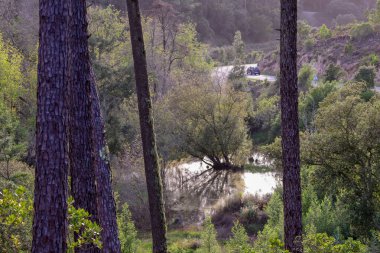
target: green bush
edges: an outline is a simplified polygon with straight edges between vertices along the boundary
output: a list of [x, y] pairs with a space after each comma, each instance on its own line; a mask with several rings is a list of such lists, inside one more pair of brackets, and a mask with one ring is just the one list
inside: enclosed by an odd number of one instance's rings
[[362, 62], [362, 64], [368, 66], [372, 66], [379, 67], [380, 65], [380, 63], [379, 56], [373, 53], [365, 57], [363, 57]]
[[364, 82], [366, 83], [368, 88], [373, 88], [375, 84], [375, 79], [376, 75], [375, 68], [372, 66], [361, 66], [358, 71], [355, 77], [355, 80], [360, 82]]
[[304, 46], [307, 51], [311, 51], [315, 45], [316, 44], [316, 40], [312, 38], [309, 38], [305, 40], [304, 45]]
[[351, 55], [354, 51], [354, 47], [352, 43], [350, 42], [349, 42], [345, 45], [344, 52], [346, 54], [347, 54]]
[[297, 26], [298, 31], [298, 35], [300, 39], [304, 39], [308, 38], [311, 32], [311, 27], [307, 22], [303, 21], [298, 21], [298, 28]]
[[20, 186], [13, 190], [7, 189], [3, 189], [0, 193], [0, 252], [26, 252], [30, 250], [31, 242], [32, 217], [33, 203], [31, 193], [27, 191], [25, 187]]
[[246, 232], [244, 227], [237, 221], [234, 225], [232, 229], [232, 236], [228, 241], [226, 247], [229, 253], [254, 253], [253, 249], [249, 243], [249, 238]]
[[[78, 209], [73, 206], [74, 202], [73, 198], [71, 196], [68, 201], [68, 215], [69, 229], [68, 248], [68, 252], [75, 252], [74, 249], [76, 248], [80, 248], [86, 245], [92, 245], [98, 248], [102, 248], [102, 244], [100, 236], [101, 229], [98, 224], [90, 220], [91, 216], [86, 210], [80, 208]], [[76, 233], [78, 237], [73, 240], [73, 234]]]
[[196, 253], [220, 253], [221, 249], [216, 238], [217, 238], [217, 234], [213, 224], [210, 217], [207, 217], [203, 226], [203, 230], [201, 233], [201, 243], [200, 248], [196, 250]]
[[340, 66], [333, 64], [329, 64], [328, 68], [326, 70], [324, 77], [324, 82], [331, 82], [339, 80], [340, 76], [341, 78], [343, 74], [343, 71]]
[[352, 39], [354, 39], [359, 40], [364, 39], [374, 34], [374, 30], [370, 23], [362, 23], [354, 26], [352, 28], [350, 32]]
[[311, 88], [315, 72], [311, 65], [305, 64], [307, 65], [303, 65], [299, 72], [298, 77], [298, 85], [300, 89], [304, 91], [309, 89], [310, 88]]
[[351, 238], [347, 239], [344, 243], [338, 245], [334, 238], [329, 236], [325, 233], [321, 233], [315, 234], [314, 233], [307, 234], [303, 240], [304, 249], [304, 253], [367, 253], [367, 247], [359, 241], [356, 241]]
[[122, 211], [120, 215], [118, 215], [118, 219], [119, 235], [121, 246], [122, 253], [136, 253], [138, 246], [140, 242], [137, 238], [137, 231], [133, 222], [131, 213], [129, 209], [129, 207], [127, 203], [125, 203], [122, 207]]
[[331, 30], [324, 24], [320, 27], [319, 32], [319, 37], [322, 39], [326, 39], [331, 38], [332, 34]]

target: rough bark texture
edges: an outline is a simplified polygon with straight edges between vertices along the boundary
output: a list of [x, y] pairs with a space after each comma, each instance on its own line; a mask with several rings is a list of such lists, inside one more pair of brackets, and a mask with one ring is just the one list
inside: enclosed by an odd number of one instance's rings
[[[98, 223], [97, 214], [95, 176], [93, 161], [91, 158], [92, 153], [91, 144], [91, 132], [92, 128], [91, 123], [91, 103], [90, 99], [91, 71], [90, 60], [88, 46], [88, 39], [86, 11], [86, 1], [72, 1], [71, 8], [71, 17], [69, 22], [70, 36], [70, 41], [69, 66], [71, 79], [69, 85], [70, 130], [69, 143], [70, 168], [71, 176], [71, 193], [74, 199], [74, 206], [77, 208], [83, 208], [91, 214], [92, 220]], [[83, 252], [99, 252], [101, 250], [92, 245], [84, 245], [79, 249], [75, 249], [76, 253]]]
[[127, 0], [128, 13], [135, 70], [135, 73], [138, 101], [140, 124], [143, 147], [145, 170], [148, 192], [152, 231], [153, 243], [153, 253], [167, 253], [167, 248], [165, 214], [163, 201], [162, 186], [160, 175], [160, 171], [156, 146], [153, 123], [152, 105], [149, 88], [147, 68], [146, 55], [144, 44], [140, 13], [138, 0]]
[[67, 126], [68, 114], [65, 102], [68, 75], [67, 66], [68, 41], [67, 26], [69, 11], [68, 1], [62, 0], [40, 0], [40, 19], [38, 76], [36, 138], [36, 163], [33, 230], [32, 252], [37, 253], [66, 253], [67, 221], [67, 202], [68, 188], [67, 184], [68, 164]]
[[298, 98], [297, 75], [297, 0], [281, 0], [281, 57], [280, 61], [281, 83], [281, 107], [282, 147], [283, 179], [284, 218], [285, 248], [293, 252], [302, 252], [301, 238], [302, 234], [302, 216], [301, 197], [300, 174], [300, 149], [299, 136], [298, 113]]
[[100, 103], [96, 87], [96, 83], [92, 69], [90, 73], [91, 82], [90, 89], [88, 94], [91, 100], [91, 122], [92, 128], [91, 132], [92, 138], [92, 157], [94, 166], [97, 198], [97, 208], [99, 223], [102, 229], [101, 234], [102, 244], [103, 242], [102, 252], [107, 253], [117, 253], [121, 252], [120, 244], [118, 236], [118, 230], [116, 216], [116, 207], [113, 195], [112, 187], [111, 172], [109, 161], [109, 155], [107, 145], [105, 139], [104, 121], [101, 115]]

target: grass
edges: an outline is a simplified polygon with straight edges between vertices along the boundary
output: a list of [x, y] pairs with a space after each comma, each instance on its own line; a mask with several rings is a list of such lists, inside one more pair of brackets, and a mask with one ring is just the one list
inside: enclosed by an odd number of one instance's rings
[[[195, 250], [199, 245], [200, 236], [200, 232], [195, 229], [185, 229], [183, 230], [173, 230], [169, 231], [167, 235], [168, 239], [168, 247], [171, 252], [177, 252], [190, 253], [195, 252]], [[151, 252], [152, 248], [152, 240], [150, 234], [145, 234], [140, 236], [141, 243], [138, 248], [137, 253], [142, 253]]]

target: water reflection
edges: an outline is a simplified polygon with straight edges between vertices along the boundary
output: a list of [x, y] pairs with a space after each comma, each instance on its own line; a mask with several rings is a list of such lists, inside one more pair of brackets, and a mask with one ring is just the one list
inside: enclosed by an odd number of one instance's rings
[[[211, 214], [216, 203], [220, 204], [231, 195], [239, 193], [257, 195], [261, 196], [272, 193], [278, 184], [276, 174], [271, 172], [265, 173], [252, 173], [248, 172], [240, 173], [233, 173], [226, 171], [213, 171], [206, 163], [198, 161], [194, 161], [173, 165], [165, 171], [165, 190], [166, 196], [165, 200], [169, 211], [169, 221], [176, 225], [181, 226], [188, 224], [194, 224], [194, 221], [202, 222], [205, 216]], [[259, 163], [265, 166], [265, 161], [258, 155], [253, 155], [255, 163]]]

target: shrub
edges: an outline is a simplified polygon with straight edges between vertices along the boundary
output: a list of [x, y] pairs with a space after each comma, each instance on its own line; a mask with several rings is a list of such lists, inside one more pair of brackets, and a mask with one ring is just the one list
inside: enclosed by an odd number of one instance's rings
[[243, 226], [237, 221], [234, 225], [232, 229], [232, 237], [228, 240], [227, 245], [226, 244], [229, 253], [254, 253], [253, 249], [249, 243], [249, 238]]
[[301, 91], [302, 89], [303, 91], [308, 89], [311, 87], [315, 72], [311, 65], [305, 64], [307, 65], [303, 65], [299, 72], [298, 77], [298, 85]]
[[304, 253], [367, 253], [367, 247], [359, 241], [356, 241], [351, 238], [347, 239], [344, 243], [338, 245], [334, 238], [329, 236], [325, 233], [317, 233], [319, 234], [312, 233], [308, 233], [303, 240], [304, 249]]
[[328, 68], [326, 70], [324, 77], [324, 81], [327, 82], [337, 81], [343, 74], [343, 72], [341, 68], [337, 65], [333, 64], [329, 64]]
[[352, 39], [361, 40], [366, 38], [374, 34], [374, 30], [370, 23], [362, 23], [354, 26], [352, 28], [350, 32]]
[[324, 24], [320, 27], [319, 32], [319, 37], [322, 39], [326, 39], [331, 38], [332, 34], [331, 30]]
[[304, 48], [305, 46], [306, 51], [311, 51], [313, 48], [316, 42], [315, 39], [311, 38], [307, 39], [306, 39], [304, 43]]
[[355, 77], [355, 80], [360, 82], [364, 82], [366, 83], [368, 88], [373, 88], [375, 84], [375, 79], [376, 75], [375, 68], [372, 66], [361, 66], [358, 71]]
[[354, 47], [352, 43], [350, 42], [348, 42], [345, 46], [344, 50], [345, 54], [347, 54], [351, 55], [353, 53], [354, 49]]
[[300, 39], [305, 39], [309, 37], [311, 31], [311, 27], [307, 22], [303, 21], [298, 21], [298, 35]]
[[121, 246], [122, 253], [135, 253], [138, 247], [139, 241], [137, 238], [137, 231], [133, 222], [131, 213], [130, 211], [127, 203], [125, 203], [122, 207], [122, 211], [118, 218], [119, 235]]
[[32, 194], [26, 190], [24, 186], [20, 186], [15, 189], [3, 189], [0, 193], [0, 252], [26, 252], [30, 250], [31, 242], [32, 215], [33, 205]]
[[213, 224], [210, 217], [207, 217], [204, 224], [203, 230], [201, 233], [201, 244], [200, 248], [196, 250], [196, 253], [220, 253], [221, 251], [220, 247], [216, 238], [217, 234]]
[[362, 64], [368, 66], [372, 66], [379, 67], [380, 65], [380, 63], [379, 56], [373, 53], [367, 56], [362, 59]]

